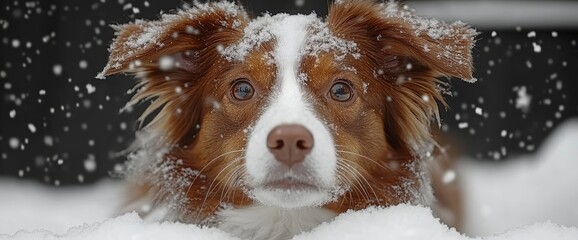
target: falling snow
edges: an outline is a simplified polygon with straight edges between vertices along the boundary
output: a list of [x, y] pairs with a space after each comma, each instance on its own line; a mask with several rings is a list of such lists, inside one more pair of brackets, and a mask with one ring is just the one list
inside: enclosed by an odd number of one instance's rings
[[456, 177], [456, 172], [452, 170], [449, 170], [445, 172], [442, 178], [442, 180], [444, 184], [448, 184], [454, 181]]
[[164, 56], [160, 58], [159, 63], [159, 68], [164, 71], [166, 71], [170, 70], [174, 68], [175, 64], [174, 58], [171, 56]]
[[93, 172], [95, 171], [97, 167], [97, 163], [94, 155], [90, 154], [89, 154], [87, 159], [84, 160], [84, 169], [88, 172]]
[[[6, 1], [0, 15], [0, 41], [7, 56], [0, 64], [0, 76], [3, 98], [3, 127], [16, 130], [0, 134], [0, 161], [25, 163], [7, 174], [29, 179], [39, 174], [40, 180], [55, 186], [65, 185], [75, 181], [82, 183], [92, 182], [97, 173], [122, 172], [122, 165], [108, 166], [112, 160], [105, 155], [115, 156], [128, 145], [132, 130], [136, 128], [133, 123], [137, 110], [119, 115], [117, 110], [124, 102], [126, 86], [104, 81], [93, 81], [93, 74], [100, 69], [106, 60], [91, 56], [97, 52], [104, 53], [113, 36], [108, 25], [129, 20], [146, 26], [146, 30], [134, 38], [129, 47], [139, 49], [148, 44], [156, 48], [163, 24], [145, 24], [138, 19], [149, 19], [159, 12], [157, 2], [116, 0], [98, 0], [85, 5], [93, 12], [103, 12], [105, 5], [114, 5], [123, 16], [82, 15], [76, 3], [57, 4], [29, 1]], [[477, 148], [490, 148], [475, 157], [510, 162], [511, 155], [540, 149], [540, 134], [548, 134], [562, 122], [577, 115], [574, 75], [570, 74], [577, 65], [574, 56], [576, 41], [572, 32], [567, 30], [561, 31], [536, 30], [525, 26], [499, 30], [485, 29], [478, 39], [478, 45], [474, 50], [482, 61], [476, 60], [476, 76], [483, 81], [465, 88], [458, 84], [454, 84], [449, 108], [441, 113], [444, 120], [443, 132], [475, 134]], [[39, 16], [52, 16], [78, 36], [71, 38], [56, 29], [44, 28], [31, 38], [13, 35], [14, 29], [34, 29], [20, 26], [24, 23], [33, 23]], [[412, 22], [413, 33], [438, 39], [452, 34], [451, 29], [435, 29], [441, 22], [434, 20]], [[328, 42], [329, 31], [316, 40], [320, 47], [309, 51], [316, 54], [335, 42], [347, 54], [357, 54], [356, 45], [333, 36]], [[115, 224], [137, 227], [143, 225], [138, 217], [127, 217], [94, 226], [93, 230]], [[479, 207], [480, 221], [503, 212], [491, 202], [485, 202]], [[161, 70], [169, 71], [179, 66], [170, 55], [154, 61]], [[65, 180], [56, 173], [63, 169], [71, 169], [76, 162], [83, 169], [70, 171], [71, 180]], [[452, 170], [443, 173], [443, 183], [455, 182], [457, 172]], [[403, 16], [414, 12], [407, 7], [384, 13]], [[364, 94], [379, 88], [363, 81], [361, 86]], [[46, 225], [69, 208], [50, 213]], [[302, 9], [311, 3], [304, 0], [295, 0], [294, 5]], [[198, 29], [187, 26], [184, 30], [187, 34], [199, 35]], [[225, 107], [212, 98], [209, 102], [215, 110]], [[176, 231], [182, 227], [170, 224], [160, 228], [171, 228], [165, 234]], [[430, 96], [417, 93], [416, 100], [432, 101]], [[44, 210], [68, 204], [64, 199], [48, 207]], [[338, 225], [333, 229], [329, 223], [329, 230], [337, 231], [346, 228], [348, 224]], [[65, 230], [73, 225], [56, 231], [59, 237], [68, 235]], [[418, 51], [430, 52], [433, 46], [423, 45]], [[76, 32], [75, 23], [79, 23], [87, 32]], [[25, 152], [31, 163], [16, 157]], [[90, 228], [80, 227], [75, 231], [93, 233]], [[520, 37], [513, 42], [509, 39], [514, 32]], [[378, 68], [375, 74], [382, 76], [388, 73]], [[174, 92], [182, 93], [186, 87], [175, 87]], [[66, 55], [53, 55], [52, 47]], [[105, 151], [100, 149], [113, 143], [118, 144]], [[418, 65], [406, 64], [406, 70], [414, 69]], [[480, 181], [492, 182], [494, 178], [480, 178]], [[540, 225], [544, 228], [561, 230], [554, 226]], [[419, 219], [430, 219], [429, 215], [423, 213]], [[82, 156], [74, 155], [74, 150], [83, 151]], [[189, 18], [195, 12], [184, 9]], [[401, 216], [406, 216], [411, 209], [404, 209]], [[414, 228], [404, 232], [415, 236]], [[364, 220], [355, 214], [349, 219]], [[578, 207], [568, 210], [578, 215]], [[162, 21], [170, 21], [175, 15], [170, 15]], [[519, 71], [526, 73], [531, 77], [521, 77]], [[39, 145], [47, 149], [38, 151], [35, 145]], [[381, 216], [378, 210], [369, 216]], [[107, 205], [109, 201], [100, 200], [99, 204]], [[133, 67], [144, 64], [136, 60]], [[395, 100], [386, 96], [387, 104]], [[103, 195], [120, 195], [120, 191]], [[539, 130], [529, 131], [526, 125]], [[220, 45], [222, 52], [229, 46]], [[38, 201], [39, 206], [50, 201]], [[35, 221], [34, 215], [25, 221]], [[106, 141], [98, 137], [106, 134]], [[76, 149], [74, 142], [83, 146]], [[11, 197], [3, 194], [2, 200]], [[531, 193], [529, 199], [537, 199]], [[499, 89], [493, 86], [508, 86]], [[26, 213], [22, 211], [12, 217]], [[46, 200], [42, 195], [38, 200]]]
[[531, 44], [533, 45], [533, 49], [535, 53], [540, 53], [542, 50], [541, 46], [534, 42]]
[[35, 125], [30, 123], [27, 125], [29, 130], [31, 133], [35, 133], [36, 131], [37, 130]]
[[53, 66], [53, 71], [54, 75], [59, 76], [63, 73], [62, 72], [63, 69], [61, 65], [58, 64]]
[[10, 148], [15, 149], [17, 149], [20, 145], [20, 140], [17, 138], [14, 137], [9, 139], [9, 144]]
[[91, 94], [95, 92], [96, 91], [96, 87], [91, 84], [87, 84], [86, 86], [86, 90], [88, 94]]
[[521, 109], [522, 111], [526, 112], [529, 110], [531, 101], [532, 99], [531, 95], [528, 94], [525, 86], [521, 86], [523, 87], [519, 87], [517, 91], [517, 96], [518, 96], [516, 100], [516, 108]]
[[88, 62], [85, 60], [81, 60], [79, 63], [79, 68], [82, 69], [86, 69], [88, 66]]

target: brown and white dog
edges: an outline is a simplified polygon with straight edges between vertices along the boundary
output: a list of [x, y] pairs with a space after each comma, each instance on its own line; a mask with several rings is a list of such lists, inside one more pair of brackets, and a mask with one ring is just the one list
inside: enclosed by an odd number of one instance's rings
[[[431, 205], [434, 199], [430, 182], [432, 157], [438, 152], [429, 126], [439, 121], [438, 104], [445, 105], [442, 94], [445, 84], [437, 78], [451, 76], [472, 81], [471, 50], [476, 32], [461, 22], [450, 24], [417, 16], [410, 10], [395, 3], [379, 3], [369, 0], [342, 0], [332, 5], [325, 21], [314, 15], [266, 15], [251, 19], [241, 6], [227, 2], [196, 4], [155, 21], [141, 20], [117, 27], [117, 37], [111, 47], [110, 60], [99, 77], [120, 73], [134, 74], [139, 80], [132, 103], [153, 100], [139, 120], [148, 122], [137, 139], [127, 170], [139, 185], [140, 196], [152, 196], [153, 208], [164, 206], [170, 211], [164, 215], [177, 220], [216, 226], [240, 237], [258, 239], [284, 239], [311, 228], [347, 210], [407, 203]], [[442, 188], [436, 195], [453, 192]]]

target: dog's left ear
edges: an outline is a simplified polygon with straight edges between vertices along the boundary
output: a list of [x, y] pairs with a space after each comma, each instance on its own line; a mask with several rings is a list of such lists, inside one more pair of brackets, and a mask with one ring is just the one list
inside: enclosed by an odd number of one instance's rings
[[475, 81], [472, 76], [472, 60], [471, 51], [477, 31], [460, 22], [449, 24], [433, 19], [429, 19], [417, 16], [405, 6], [401, 6], [397, 3], [376, 3], [372, 0], [341, 0], [332, 6], [329, 13], [327, 22], [332, 32], [339, 37], [356, 42], [359, 45], [368, 45], [375, 51], [364, 53], [378, 61], [386, 62], [384, 71], [391, 70], [393, 60], [410, 61], [427, 67], [434, 72], [434, 76], [452, 76], [468, 81]]
[[433, 120], [439, 120], [439, 116], [437, 102], [445, 103], [438, 87], [438, 77], [455, 77], [471, 82], [475, 81], [472, 75], [472, 57], [471, 52], [477, 32], [460, 21], [449, 25], [441, 21], [419, 17], [412, 10], [393, 2], [377, 3], [373, 0], [338, 0], [330, 9], [327, 22], [332, 33], [336, 36], [356, 43], [360, 51], [366, 74], [362, 77], [366, 79], [375, 79], [375, 85], [383, 86], [384, 118], [386, 135], [391, 145], [395, 148], [417, 154], [433, 142], [430, 132], [430, 125]]

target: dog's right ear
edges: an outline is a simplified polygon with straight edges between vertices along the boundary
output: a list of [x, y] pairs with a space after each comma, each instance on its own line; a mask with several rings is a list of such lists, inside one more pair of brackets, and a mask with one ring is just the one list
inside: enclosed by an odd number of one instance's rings
[[98, 74], [97, 78], [104, 78], [109, 75], [120, 73], [129, 73], [140, 72], [143, 68], [156, 67], [165, 71], [169, 66], [161, 61], [161, 56], [174, 56], [173, 63], [179, 68], [191, 71], [193, 67], [186, 64], [179, 67], [179, 63], [194, 57], [187, 54], [193, 54], [211, 47], [214, 50], [237, 39], [235, 36], [241, 36], [248, 21], [248, 17], [245, 11], [241, 7], [229, 2], [224, 1], [218, 3], [196, 4], [179, 11], [175, 14], [166, 14], [158, 21], [137, 20], [132, 23], [114, 26], [116, 38], [109, 49], [110, 53], [108, 62], [102, 72]]
[[[126, 73], [135, 75], [139, 80], [136, 92], [128, 106], [144, 100], [154, 100], [143, 113], [139, 119], [142, 124], [149, 115], [157, 113], [147, 126], [165, 134], [167, 138], [177, 142], [183, 141], [186, 136], [196, 134], [191, 132], [200, 121], [204, 102], [203, 85], [207, 82], [213, 81], [215, 76], [220, 70], [222, 60], [220, 52], [224, 46], [230, 45], [242, 37], [249, 18], [243, 8], [233, 3], [224, 1], [204, 4], [196, 3], [174, 14], [164, 14], [160, 20], [153, 21], [137, 20], [132, 23], [116, 26], [116, 38], [110, 47], [110, 56], [107, 64], [97, 78], [101, 78], [118, 73]], [[187, 117], [182, 117], [185, 113]]]

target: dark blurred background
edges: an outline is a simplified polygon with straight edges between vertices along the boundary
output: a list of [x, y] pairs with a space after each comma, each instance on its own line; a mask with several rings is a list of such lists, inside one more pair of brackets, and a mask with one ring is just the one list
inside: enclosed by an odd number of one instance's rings
[[[160, 14], [182, 6], [183, 0], [152, 1], [132, 0], [41, 0], [37, 1], [1, 0], [0, 5], [0, 162], [0, 175], [35, 179], [55, 186], [92, 182], [111, 175], [125, 159], [119, 152], [126, 148], [132, 141], [139, 109], [126, 113], [118, 113], [130, 96], [126, 93], [136, 81], [126, 76], [116, 76], [101, 80], [93, 79], [106, 63], [109, 45], [113, 38], [113, 32], [109, 25], [129, 22], [135, 19], [156, 19]], [[467, 157], [488, 161], [502, 161], [512, 156], [535, 152], [551, 131], [564, 120], [578, 116], [578, 2], [572, 1], [473, 1], [408, 1], [408, 5], [422, 14], [450, 21], [461, 20], [470, 24], [481, 32], [474, 50], [475, 76], [479, 81], [473, 84], [452, 80], [453, 97], [448, 97], [450, 108], [442, 111], [442, 129], [453, 136], [455, 146]], [[310, 13], [314, 11], [321, 16], [327, 15], [327, 2], [308, 0], [242, 0], [247, 9], [257, 15], [262, 12]]]

